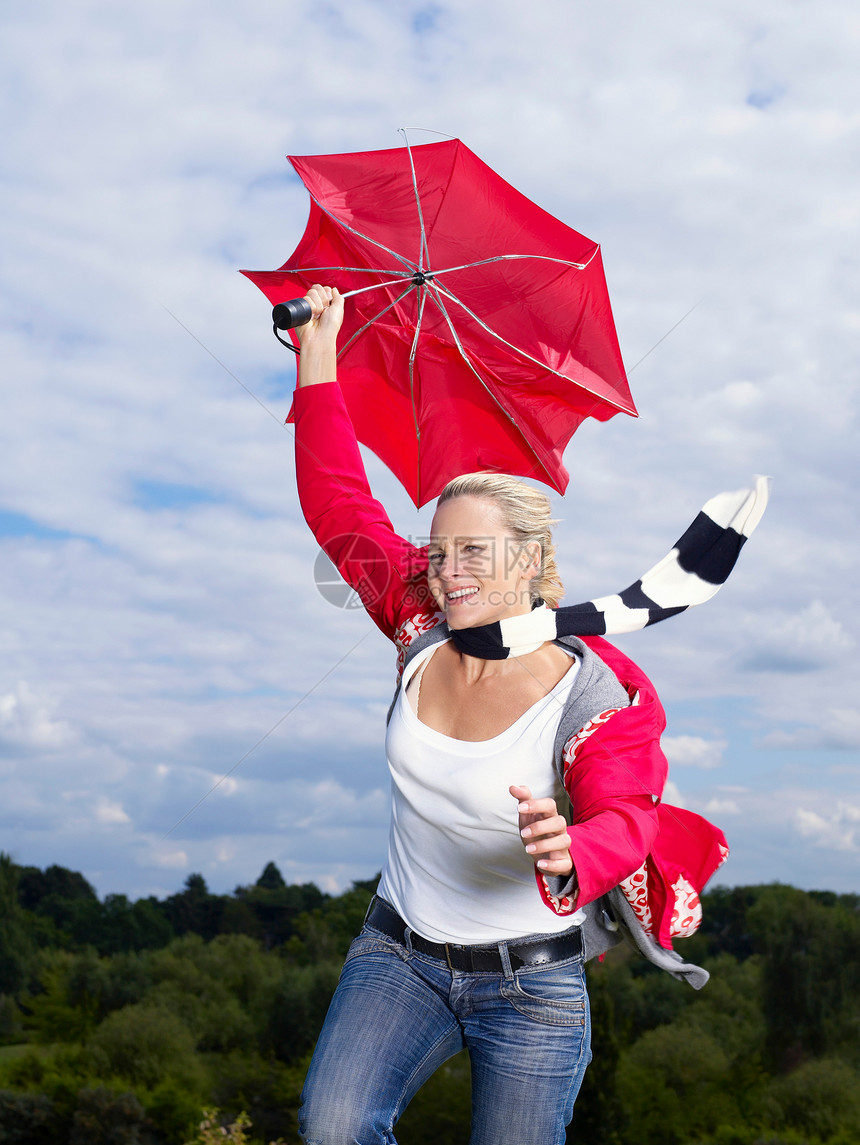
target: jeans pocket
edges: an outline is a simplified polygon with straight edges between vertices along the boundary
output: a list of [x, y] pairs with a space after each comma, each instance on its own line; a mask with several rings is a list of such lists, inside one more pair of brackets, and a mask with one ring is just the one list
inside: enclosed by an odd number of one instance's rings
[[551, 1025], [585, 1026], [587, 999], [584, 975], [581, 962], [577, 960], [557, 967], [516, 972], [513, 979], [501, 979], [500, 992], [519, 1013], [538, 1022]]
[[377, 953], [396, 953], [396, 946], [391, 939], [377, 931], [366, 927], [353, 940], [348, 950], [344, 963], [345, 965], [357, 957]]

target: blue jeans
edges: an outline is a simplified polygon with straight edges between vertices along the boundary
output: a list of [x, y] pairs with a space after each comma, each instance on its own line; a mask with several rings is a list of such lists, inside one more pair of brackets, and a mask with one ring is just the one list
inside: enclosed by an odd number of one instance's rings
[[441, 1064], [466, 1046], [472, 1065], [472, 1125], [470, 1145], [562, 1145], [590, 1054], [590, 1020], [582, 956], [512, 973], [505, 943], [500, 944], [505, 971], [497, 973], [451, 971], [445, 962], [412, 950], [408, 932], [405, 946], [366, 925], [351, 946], [306, 1078], [298, 1126], [305, 1145], [397, 1145], [392, 1128], [416, 1092]]

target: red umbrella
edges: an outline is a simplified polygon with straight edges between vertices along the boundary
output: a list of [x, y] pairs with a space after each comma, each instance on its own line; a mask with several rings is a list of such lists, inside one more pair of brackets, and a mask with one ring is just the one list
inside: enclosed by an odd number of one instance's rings
[[289, 158], [312, 198], [308, 223], [297, 249], [278, 271], [244, 272], [275, 305], [296, 297], [317, 281], [352, 293], [340, 339], [339, 378], [358, 438], [389, 466], [419, 507], [436, 496], [451, 477], [480, 469], [534, 477], [563, 493], [569, 478], [561, 457], [570, 438], [585, 416], [605, 420], [620, 411], [636, 416], [618, 345], [598, 244], [561, 223], [505, 182], [458, 140], [372, 152]]

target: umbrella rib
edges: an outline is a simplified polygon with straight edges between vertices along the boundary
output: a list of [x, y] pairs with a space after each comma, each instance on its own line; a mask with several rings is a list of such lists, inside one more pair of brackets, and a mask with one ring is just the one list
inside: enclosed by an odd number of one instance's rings
[[476, 315], [471, 309], [444, 286], [438, 283], [438, 290], [462, 308], [480, 327], [504, 345], [522, 357], [566, 381], [571, 382], [601, 401], [613, 406], [621, 412], [629, 412], [623, 404], [604, 395], [598, 393], [592, 388], [582, 382], [571, 378], [536, 358], [521, 348], [510, 342]]
[[439, 270], [433, 271], [434, 277], [455, 271], [468, 269], [506, 260], [516, 260], [535, 259], [557, 263], [580, 270], [585, 270], [600, 250], [599, 244], [595, 244], [593, 252], [585, 262], [577, 262], [539, 254], [510, 254], [494, 256], [458, 266], [450, 267]]
[[415, 330], [409, 357], [408, 371], [413, 420], [417, 446], [416, 469], [416, 490], [418, 502], [420, 505], [421, 489], [421, 472], [420, 468], [421, 454], [421, 432], [416, 407], [414, 387], [414, 366], [427, 294], [425, 289], [418, 287], [419, 293], [419, 307]]
[[420, 244], [418, 269], [422, 271], [429, 267], [429, 251], [428, 247], [422, 207], [418, 189], [417, 180], [411, 148], [405, 128], [400, 130], [405, 142], [410, 166], [413, 188], [415, 196], [420, 228]]
[[[513, 416], [481, 376], [464, 347], [442, 299], [438, 295], [438, 289], [458, 302], [445, 289], [436, 285], [431, 279], [427, 284], [441, 313], [446, 321], [461, 357], [486, 392], [526, 441], [525, 437]], [[538, 459], [545, 473], [550, 477], [550, 469], [544, 460], [539, 457]], [[537, 455], [539, 449], [531, 442], [527, 443]]]
[[344, 222], [321, 204], [318, 199], [309, 192], [310, 197], [320, 210], [324, 214], [337, 226], [386, 252], [412, 271], [416, 270], [416, 265], [411, 260], [388, 247], [384, 244]]
[[382, 268], [358, 267], [346, 267], [342, 265], [307, 267], [303, 266], [297, 267], [290, 267], [285, 265], [281, 271], [297, 274], [308, 274], [312, 272], [329, 271], [376, 274], [382, 275], [387, 274], [393, 274], [403, 277], [410, 276], [414, 273], [411, 269], [402, 271]]
[[409, 286], [396, 298], [376, 314], [366, 321], [364, 325], [355, 332], [337, 351], [337, 359], [339, 360], [353, 343], [373, 324], [401, 301], [414, 287], [411, 280]]

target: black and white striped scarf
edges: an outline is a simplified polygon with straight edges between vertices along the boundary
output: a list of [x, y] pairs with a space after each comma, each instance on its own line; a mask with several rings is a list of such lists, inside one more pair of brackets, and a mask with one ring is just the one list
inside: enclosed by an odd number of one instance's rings
[[754, 488], [719, 494], [708, 501], [669, 553], [646, 573], [620, 593], [553, 610], [541, 602], [532, 612], [483, 626], [450, 630], [453, 642], [460, 652], [482, 659], [502, 659], [525, 654], [558, 637], [619, 634], [642, 629], [710, 599], [727, 579], [745, 542], [760, 521], [768, 501], [768, 478], [756, 477]]

